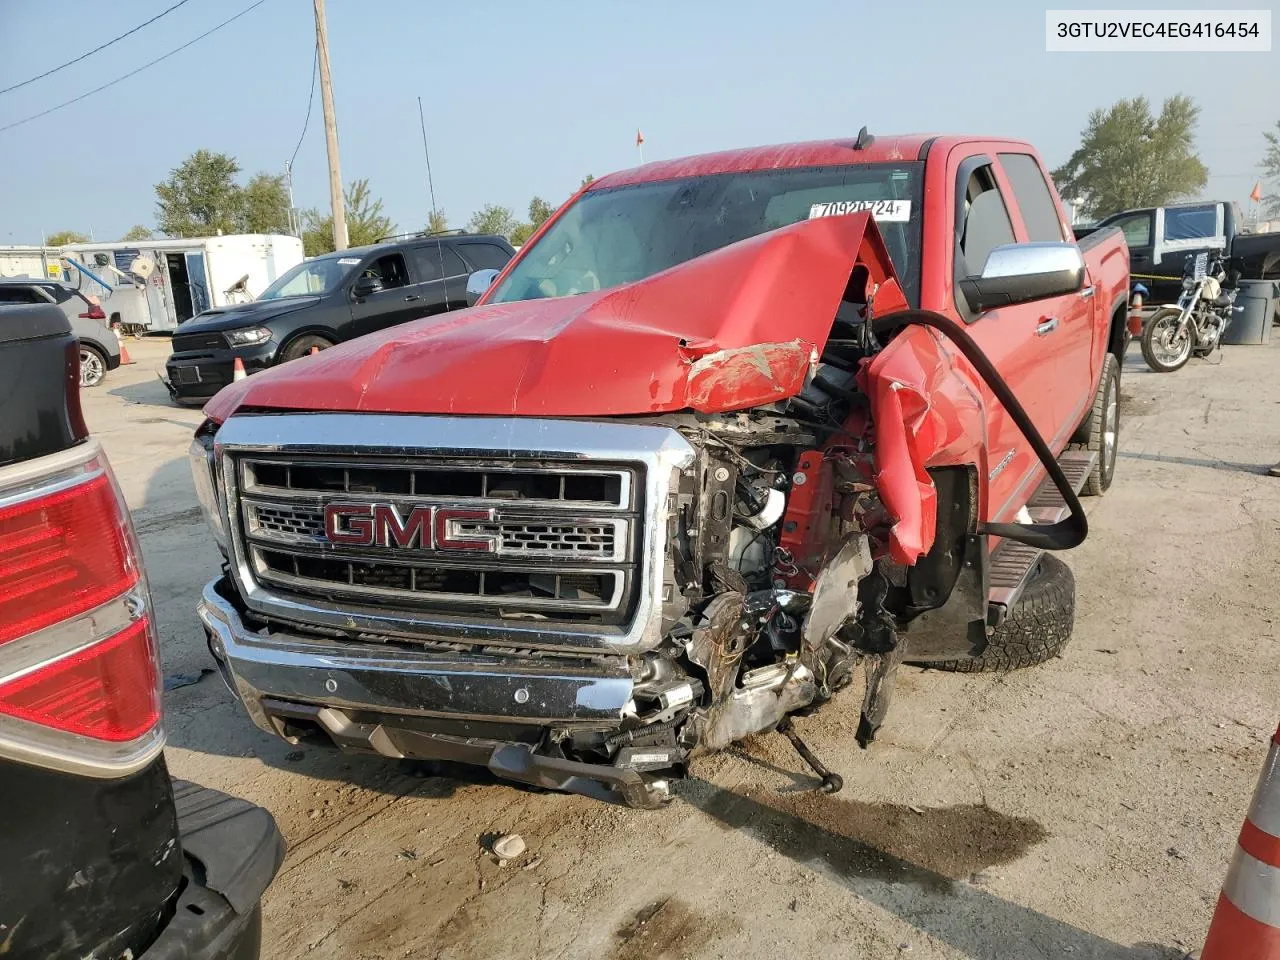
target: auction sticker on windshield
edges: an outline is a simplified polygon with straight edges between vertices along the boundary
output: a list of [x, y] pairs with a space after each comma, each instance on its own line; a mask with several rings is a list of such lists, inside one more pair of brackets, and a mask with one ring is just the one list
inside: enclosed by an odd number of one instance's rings
[[870, 211], [877, 222], [891, 222], [904, 223], [910, 220], [911, 200], [849, 200], [815, 203], [810, 207], [809, 218], [844, 215], [866, 211]]
[[353, 265], [358, 264], [361, 262], [360, 258], [340, 258], [336, 261], [340, 265]]

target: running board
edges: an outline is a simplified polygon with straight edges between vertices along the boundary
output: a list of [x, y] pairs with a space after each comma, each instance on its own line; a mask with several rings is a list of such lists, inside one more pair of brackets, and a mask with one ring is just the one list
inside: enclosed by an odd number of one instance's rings
[[[1027, 505], [1033, 522], [1047, 524], [1059, 522], [1068, 516], [1069, 508], [1051, 478], [1045, 477]], [[1057, 460], [1074, 492], [1079, 493], [1097, 462], [1098, 453], [1089, 451], [1066, 451]]]
[[[1002, 621], [1006, 612], [1020, 597], [1043, 551], [1028, 545], [1005, 539], [1000, 542], [989, 561], [989, 600], [988, 623], [993, 626]], [[1045, 524], [1059, 522], [1068, 515], [1069, 509], [1052, 480], [1046, 477], [1027, 504], [1027, 509], [1034, 523]], [[1059, 458], [1058, 462], [1073, 490], [1078, 493], [1083, 487], [1097, 460], [1098, 453], [1086, 451], [1066, 451]]]

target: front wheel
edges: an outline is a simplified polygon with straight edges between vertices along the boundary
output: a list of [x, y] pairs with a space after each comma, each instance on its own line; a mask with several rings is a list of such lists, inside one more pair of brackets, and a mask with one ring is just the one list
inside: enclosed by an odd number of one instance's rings
[[285, 362], [309, 355], [314, 351], [322, 351], [334, 345], [332, 341], [322, 335], [302, 335], [287, 345], [280, 355], [278, 362]]
[[1193, 345], [1192, 327], [1190, 322], [1180, 337], [1177, 332], [1181, 313], [1178, 309], [1165, 309], [1156, 312], [1145, 327], [1141, 341], [1141, 349], [1144, 360], [1153, 371], [1162, 373], [1176, 371], [1186, 364], [1191, 357]]

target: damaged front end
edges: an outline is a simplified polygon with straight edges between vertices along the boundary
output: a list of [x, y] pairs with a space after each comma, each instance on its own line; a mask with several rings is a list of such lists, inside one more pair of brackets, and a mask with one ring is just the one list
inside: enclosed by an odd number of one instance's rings
[[681, 368], [668, 377], [683, 409], [607, 418], [557, 419], [382, 415], [359, 413], [241, 413], [203, 434], [217, 518], [226, 535], [227, 575], [206, 588], [200, 612], [225, 679], [258, 725], [296, 742], [313, 739], [388, 756], [464, 761], [517, 781], [653, 807], [690, 759], [787, 724], [787, 717], [823, 704], [862, 673], [865, 685], [855, 735], [865, 747], [883, 721], [909, 622], [946, 604], [966, 565], [978, 509], [971, 471], [949, 467], [942, 485], [957, 506], [935, 520], [936, 491], [920, 460], [930, 426], [927, 404], [886, 430], [874, 420], [883, 381], [867, 378], [872, 359], [883, 354], [870, 319], [905, 306], [878, 236], [865, 217], [795, 228], [830, 240], [838, 228], [856, 240], [827, 301], [794, 325], [808, 336], [742, 345], [688, 337], [673, 345]]

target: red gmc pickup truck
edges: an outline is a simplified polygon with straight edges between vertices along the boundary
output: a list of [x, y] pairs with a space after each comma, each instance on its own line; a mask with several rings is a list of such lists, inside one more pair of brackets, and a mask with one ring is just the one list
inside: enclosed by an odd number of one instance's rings
[[377, 333], [232, 384], [212, 400], [190, 451], [198, 492], [228, 565], [205, 589], [198, 609], [224, 677], [258, 726], [281, 736], [382, 755], [479, 763], [505, 778], [647, 806], [660, 804], [689, 759], [756, 732], [783, 729], [833, 790], [840, 784], [800, 742], [787, 717], [830, 698], [864, 667], [865, 688], [856, 735], [865, 747], [884, 718], [895, 668], [902, 660], [964, 671], [1024, 666], [1056, 655], [1071, 634], [1075, 586], [1069, 569], [1046, 551], [1075, 546], [1087, 530], [1076, 492], [1104, 493], [1116, 467], [1120, 362], [1126, 343], [1127, 247], [1114, 229], [1075, 243], [1059, 199], [1033, 147], [1014, 141], [952, 136], [870, 137], [741, 150], [651, 164], [594, 180], [560, 209], [505, 269], [472, 275], [475, 308]]

